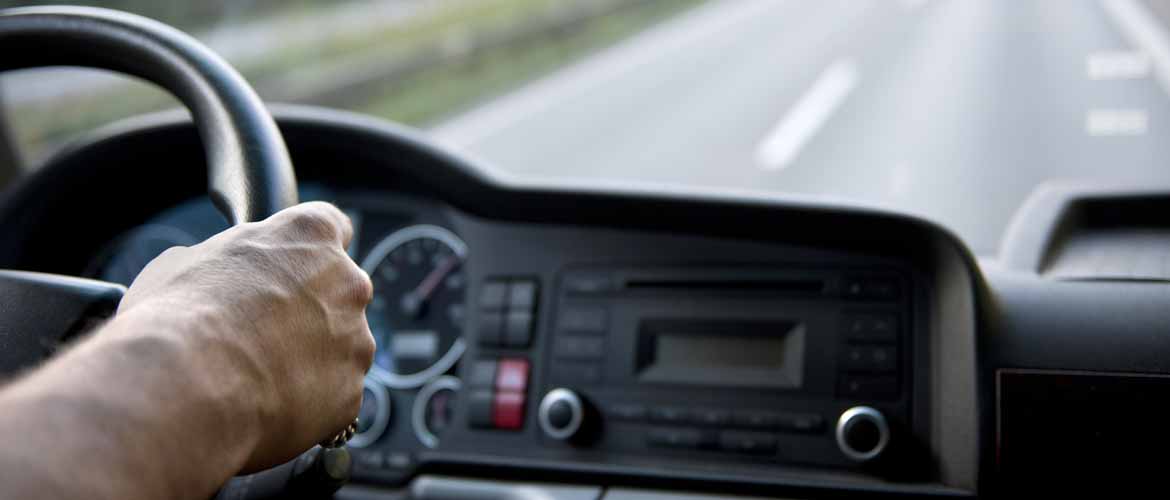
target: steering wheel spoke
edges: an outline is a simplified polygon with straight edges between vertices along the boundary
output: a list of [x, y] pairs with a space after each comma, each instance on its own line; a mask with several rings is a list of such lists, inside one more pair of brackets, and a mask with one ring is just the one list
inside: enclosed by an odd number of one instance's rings
[[126, 288], [119, 284], [67, 276], [20, 271], [0, 270], [0, 379], [37, 364], [52, 355], [58, 347], [95, 326], [115, 313]]

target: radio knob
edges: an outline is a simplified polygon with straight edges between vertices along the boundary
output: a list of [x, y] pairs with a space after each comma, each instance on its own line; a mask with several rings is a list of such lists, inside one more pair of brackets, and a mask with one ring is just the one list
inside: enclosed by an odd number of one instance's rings
[[886, 418], [876, 409], [866, 406], [858, 406], [849, 409], [842, 413], [838, 420], [836, 428], [836, 441], [842, 453], [852, 460], [859, 462], [868, 462], [878, 457], [888, 447], [890, 440], [890, 429]]
[[541, 401], [538, 411], [538, 422], [545, 435], [551, 438], [559, 440], [569, 440], [577, 436], [581, 431], [584, 424], [586, 409], [584, 401], [574, 391], [564, 388], [557, 388], [548, 392]]

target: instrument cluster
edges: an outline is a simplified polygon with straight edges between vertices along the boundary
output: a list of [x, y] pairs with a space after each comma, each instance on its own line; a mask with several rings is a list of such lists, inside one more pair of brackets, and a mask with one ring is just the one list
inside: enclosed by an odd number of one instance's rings
[[[463, 267], [470, 249], [449, 227], [443, 207], [430, 200], [399, 194], [337, 192], [311, 183], [301, 188], [301, 199], [331, 201], [348, 214], [354, 225], [355, 237], [348, 250], [351, 257], [371, 276], [375, 293], [366, 315], [377, 346], [374, 362], [366, 378], [357, 434], [349, 444], [357, 449], [387, 442], [404, 455], [395, 459], [411, 464], [411, 450], [435, 448], [451, 422], [461, 381], [453, 375], [467, 346], [464, 335], [467, 311], [467, 279]], [[110, 242], [89, 264], [85, 276], [128, 285], [156, 257], [171, 246], [192, 246], [229, 227], [207, 199], [194, 199], [172, 208]]]

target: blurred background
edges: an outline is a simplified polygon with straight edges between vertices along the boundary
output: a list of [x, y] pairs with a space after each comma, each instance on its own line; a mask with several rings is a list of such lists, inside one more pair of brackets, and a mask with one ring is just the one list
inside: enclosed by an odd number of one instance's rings
[[[138, 13], [178, 27], [205, 42], [241, 71], [266, 101], [306, 103], [360, 111], [411, 124], [426, 125], [491, 95], [497, 94], [697, 3], [691, 0], [106, 0], [83, 2], [0, 1], [0, 6], [48, 5], [62, 3], [108, 7]], [[73, 69], [26, 71], [2, 77], [2, 87], [14, 130], [28, 158], [35, 160], [72, 135], [115, 119], [179, 105], [172, 98], [147, 84], [97, 71]]]
[[[994, 254], [1006, 224], [1029, 193], [1048, 182], [1170, 184], [1170, 2], [1160, 0], [312, 0], [110, 0], [79, 3], [127, 10], [165, 21], [197, 36], [237, 66], [267, 101], [322, 105], [366, 113], [419, 127], [443, 143], [475, 155], [518, 177], [568, 182], [694, 186], [836, 197], [921, 215], [953, 229], [979, 254]], [[95, 71], [51, 68], [0, 75], [0, 99], [21, 163], [30, 169], [75, 135], [118, 119], [178, 104], [147, 84]], [[0, 1], [4, 7], [42, 2]]]

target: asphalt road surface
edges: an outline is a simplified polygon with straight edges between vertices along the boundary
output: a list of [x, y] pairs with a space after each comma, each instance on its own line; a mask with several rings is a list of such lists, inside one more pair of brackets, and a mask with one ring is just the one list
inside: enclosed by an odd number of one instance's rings
[[674, 183], [835, 196], [910, 212], [935, 220], [956, 232], [980, 255], [994, 255], [1009, 218], [1034, 188], [1049, 180], [1130, 180], [1170, 185], [1170, 51], [1165, 28], [1138, 0], [1023, 1], [1019, 0], [926, 0], [876, 1], [714, 0], [546, 78], [491, 101], [432, 130], [436, 137], [514, 173], [536, 176]]

